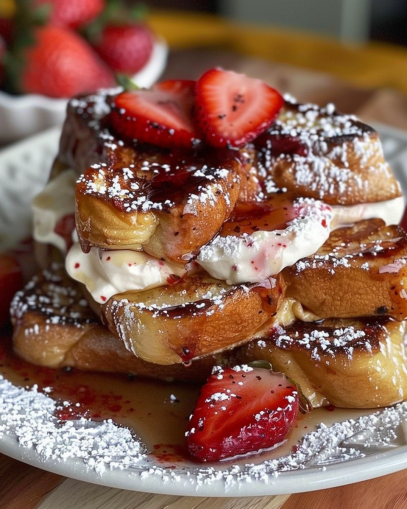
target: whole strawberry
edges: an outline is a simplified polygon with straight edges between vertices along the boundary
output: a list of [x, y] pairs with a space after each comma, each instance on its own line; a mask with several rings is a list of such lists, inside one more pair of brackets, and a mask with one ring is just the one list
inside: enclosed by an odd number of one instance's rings
[[33, 44], [24, 48], [21, 53], [22, 61], [22, 67], [18, 77], [17, 88], [20, 93], [36, 93], [55, 98], [67, 98], [80, 93], [92, 92], [100, 88], [115, 86], [115, 80], [112, 71], [101, 61], [97, 55], [79, 35], [68, 29], [51, 25], [35, 29]]
[[96, 18], [105, 8], [105, 0], [33, 0], [32, 8], [37, 10], [42, 9], [47, 24], [75, 29], [79, 28], [87, 24]]
[[95, 42], [94, 47], [97, 52], [110, 68], [117, 72], [132, 75], [136, 73], [145, 66], [149, 59], [153, 50], [154, 40], [152, 32], [145, 24], [132, 22], [127, 24], [113, 24], [105, 26]]
[[239, 366], [232, 368], [220, 369], [211, 375], [202, 389], [189, 422], [187, 441], [188, 450], [193, 457], [202, 462], [217, 461], [249, 453], [257, 452], [277, 445], [283, 441], [295, 422], [299, 409], [300, 395], [295, 384], [282, 373], [274, 373], [268, 369], [245, 366]]

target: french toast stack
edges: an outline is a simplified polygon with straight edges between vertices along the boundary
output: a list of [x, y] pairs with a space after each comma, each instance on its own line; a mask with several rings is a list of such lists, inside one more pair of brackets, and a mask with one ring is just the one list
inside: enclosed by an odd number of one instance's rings
[[[143, 118], [140, 103], [134, 116], [131, 92], [110, 90], [71, 99], [48, 186], [33, 202], [37, 255], [44, 270], [15, 297], [11, 308], [16, 352], [31, 363], [53, 367], [72, 366], [80, 369], [131, 373], [146, 377], [203, 382], [214, 367], [264, 360], [297, 382], [313, 407], [331, 404], [343, 407], [374, 408], [404, 400], [407, 395], [407, 372], [404, 339], [407, 315], [407, 234], [398, 225], [405, 207], [400, 187], [384, 158], [377, 132], [352, 116], [338, 114], [330, 104], [324, 108], [271, 96], [276, 109], [259, 129], [241, 141], [222, 138], [206, 130], [208, 106], [202, 98], [205, 83], [197, 82], [197, 98], [190, 93], [195, 83], [172, 80], [158, 85], [151, 91], [136, 92], [139, 102], [148, 94], [155, 107], [176, 100], [183, 120], [186, 106], [200, 120], [201, 132], [192, 123], [167, 130], [157, 121]], [[233, 111], [244, 101], [238, 96]], [[58, 205], [68, 203], [61, 213]], [[139, 133], [140, 124], [148, 126]]]

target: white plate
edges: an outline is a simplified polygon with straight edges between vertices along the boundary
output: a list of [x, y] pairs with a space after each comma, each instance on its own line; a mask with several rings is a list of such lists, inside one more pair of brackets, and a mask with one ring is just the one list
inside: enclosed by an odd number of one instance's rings
[[[162, 461], [143, 453], [143, 443], [134, 437], [128, 429], [111, 423], [97, 423], [85, 420], [62, 426], [52, 416], [55, 404], [51, 398], [43, 394], [17, 387], [6, 380], [0, 380], [0, 452], [35, 466], [69, 477], [107, 486], [145, 492], [191, 496], [248, 496], [273, 495], [302, 492], [338, 486], [373, 478], [407, 468], [407, 403], [379, 411], [316, 410], [300, 422], [289, 442], [277, 449], [261, 455], [225, 463], [200, 466], [185, 459]], [[43, 186], [47, 179], [50, 163], [56, 151], [59, 134], [57, 130], [51, 130], [0, 152], [1, 183], [0, 194], [0, 221], [1, 227], [0, 248], [8, 247], [17, 236], [22, 236], [31, 232], [29, 201]], [[188, 388], [169, 385], [160, 386], [155, 393], [141, 382], [134, 386], [140, 393], [140, 405], [154, 404], [154, 398], [162, 403], [160, 443], [165, 443], [166, 433], [173, 432], [175, 407], [173, 393], [188, 405]], [[381, 134], [386, 155], [403, 187], [407, 192], [407, 134], [384, 126], [376, 126]], [[142, 437], [155, 434], [154, 427], [148, 419], [141, 428], [135, 427], [136, 433]], [[292, 452], [294, 444], [298, 450]]]
[[[0, 133], [0, 143], [3, 144], [14, 142], [35, 134], [55, 126], [61, 126], [65, 116], [67, 99], [55, 99], [36, 94], [29, 94], [18, 96], [13, 96], [0, 91], [0, 120], [2, 127]], [[160, 38], [155, 43], [150, 59], [146, 64], [132, 79], [140, 87], [148, 88], [158, 80], [165, 68], [168, 54], [168, 47], [165, 41]]]

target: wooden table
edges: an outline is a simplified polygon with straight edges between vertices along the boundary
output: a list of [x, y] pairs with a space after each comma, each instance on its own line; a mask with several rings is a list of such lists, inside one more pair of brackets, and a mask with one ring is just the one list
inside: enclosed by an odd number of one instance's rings
[[0, 454], [0, 505], [2, 509], [165, 509], [241, 509], [245, 508], [260, 509], [367, 509], [377, 508], [400, 509], [407, 507], [407, 491], [405, 487], [407, 479], [407, 472], [403, 471], [376, 479], [341, 487], [287, 496], [242, 498], [238, 499], [222, 498], [181, 497], [140, 493], [104, 487], [69, 479], [26, 465]]
[[[380, 121], [407, 129], [407, 49], [378, 44], [370, 44], [365, 47], [355, 46], [343, 46], [336, 41], [285, 31], [234, 25], [219, 18], [180, 13], [175, 16], [167, 13], [158, 13], [151, 18], [152, 26], [169, 41], [172, 51], [165, 77], [195, 77], [204, 69], [214, 65], [221, 65], [259, 76], [296, 95], [302, 100], [314, 100], [318, 102], [333, 100], [344, 110], [352, 110], [373, 121]], [[258, 509], [336, 509], [369, 509], [373, 507], [399, 508], [407, 507], [407, 470], [376, 479], [346, 486], [313, 492], [283, 496], [233, 499], [180, 497], [144, 494], [103, 487], [65, 478], [30, 466], [0, 454], [0, 509], [108, 508], [177, 509], [223, 509], [248, 507]]]

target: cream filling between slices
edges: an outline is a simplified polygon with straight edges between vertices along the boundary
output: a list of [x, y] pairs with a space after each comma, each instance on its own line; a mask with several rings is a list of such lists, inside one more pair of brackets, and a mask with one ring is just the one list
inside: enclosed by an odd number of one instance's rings
[[66, 239], [54, 231], [58, 223], [62, 218], [75, 212], [75, 186], [77, 178], [77, 174], [72, 170], [66, 170], [49, 182], [46, 186], [32, 201], [33, 221], [33, 236], [36, 241], [52, 245], [56, 247], [63, 252], [66, 252]]
[[378, 202], [359, 204], [351, 206], [332, 206], [333, 216], [331, 224], [332, 229], [353, 224], [357, 221], [374, 218], [379, 218], [385, 221], [386, 225], [399, 224], [404, 214], [405, 208], [405, 200], [403, 195], [394, 199]]
[[260, 230], [250, 234], [218, 236], [202, 248], [196, 260], [198, 264], [214, 278], [225, 280], [227, 284], [254, 283], [262, 281], [268, 277], [278, 274], [282, 269], [293, 264], [300, 259], [312, 255], [322, 246], [329, 236], [331, 229], [332, 211], [331, 207], [319, 201], [310, 199], [299, 199], [294, 202], [296, 217], [288, 223], [286, 229], [268, 231]]
[[70, 249], [66, 258], [66, 270], [72, 278], [84, 284], [96, 302], [103, 303], [110, 299], [113, 295], [127, 291], [144, 290], [155, 287], [169, 284], [185, 274], [185, 268], [155, 258], [143, 252], [127, 250], [101, 250], [95, 247], [91, 248], [90, 253], [83, 253], [79, 243], [75, 243]]
[[[143, 290], [154, 287], [167, 285], [174, 275], [181, 277], [185, 275], [187, 268], [164, 262], [141, 252], [120, 249], [105, 251], [93, 247], [88, 255], [82, 252], [79, 244], [74, 244], [67, 256], [66, 268], [72, 278], [84, 284], [97, 302], [102, 303], [109, 299], [112, 295], [130, 290]], [[264, 244], [262, 249], [266, 250], [271, 244], [270, 237], [280, 243], [283, 237], [291, 241], [290, 251], [281, 258], [270, 262], [277, 272], [279, 267], [291, 265], [301, 258], [313, 254], [318, 248], [315, 243], [315, 227], [320, 234], [318, 244], [325, 242], [330, 229], [322, 226], [321, 221], [324, 217], [329, 218], [328, 208], [322, 217], [317, 214], [318, 220], [308, 223], [304, 231], [292, 241], [293, 233], [282, 236], [272, 236], [273, 232], [260, 231], [252, 234], [258, 244], [263, 238]], [[380, 217], [390, 224], [399, 218], [404, 207], [404, 198], [399, 198], [385, 202], [348, 206], [333, 206], [331, 223], [335, 227], [344, 226], [355, 221], [371, 217]], [[239, 282], [258, 282], [269, 276], [267, 268], [260, 273], [247, 257], [255, 252], [246, 238], [243, 251], [247, 258], [238, 258], [240, 246], [237, 242], [236, 256], [228, 260], [226, 267], [219, 270], [219, 260], [210, 258], [206, 265], [215, 267], [211, 275], [219, 279], [231, 273], [238, 276]], [[233, 266], [240, 262], [240, 272], [236, 275]], [[257, 256], [262, 264], [262, 250], [258, 249]], [[277, 253], [285, 250], [278, 245]], [[236, 284], [234, 281], [230, 282], [224, 277], [228, 284]], [[311, 238], [310, 245], [303, 246]], [[251, 275], [253, 281], [247, 278]], [[202, 262], [201, 267], [206, 268]]]
[[[200, 265], [214, 277], [226, 280], [230, 285], [242, 282], [258, 282], [278, 272], [285, 266], [291, 265], [300, 258], [314, 253], [318, 248], [322, 239], [326, 240], [329, 229], [322, 226], [321, 217], [316, 214], [318, 221], [308, 223], [298, 237], [288, 227], [284, 236], [277, 235], [273, 232], [260, 231], [251, 234], [252, 239], [232, 240], [233, 257], [226, 261], [226, 268], [220, 263], [219, 256], [211, 257], [214, 240], [204, 247], [205, 256], [201, 255]], [[108, 299], [111, 295], [129, 290], [140, 290], [168, 284], [171, 275], [180, 276], [185, 275], [185, 268], [158, 260], [144, 253], [121, 249], [101, 252], [96, 248], [92, 248], [90, 255], [82, 252], [76, 243], [69, 254], [69, 260], [74, 260], [73, 265], [67, 261], [67, 270], [73, 278], [85, 284], [97, 302], [104, 302], [102, 296]], [[66, 170], [51, 181], [47, 185], [33, 200], [34, 229], [33, 236], [36, 241], [53, 245], [62, 251], [66, 252], [66, 239], [54, 231], [59, 221], [66, 215], [74, 213], [76, 174], [73, 170]], [[356, 221], [376, 217], [381, 218], [388, 224], [398, 224], [404, 212], [405, 202], [403, 196], [395, 199], [380, 202], [350, 206], [331, 206], [331, 229], [351, 224]], [[272, 274], [266, 266], [259, 270], [256, 264], [257, 259], [262, 264], [262, 253], [269, 255], [274, 252], [278, 259], [272, 263]], [[283, 238], [289, 242], [291, 249], [280, 249], [278, 245]], [[104, 261], [109, 257], [117, 261], [106, 266]], [[73, 270], [75, 263], [80, 263], [81, 270]], [[235, 270], [237, 263], [240, 270]]]

